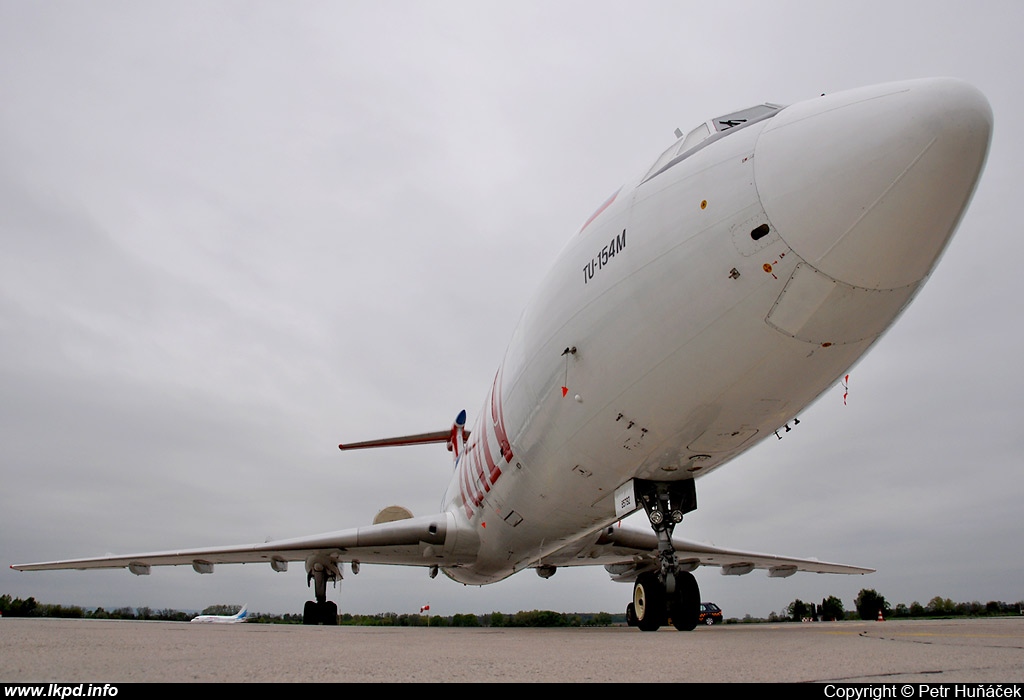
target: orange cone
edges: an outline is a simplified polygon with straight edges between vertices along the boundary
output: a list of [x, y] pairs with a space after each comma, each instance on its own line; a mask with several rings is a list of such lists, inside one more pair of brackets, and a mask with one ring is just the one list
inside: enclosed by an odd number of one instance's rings
[[878, 614], [877, 621], [878, 622], [884, 622], [883, 611], [880, 609]]

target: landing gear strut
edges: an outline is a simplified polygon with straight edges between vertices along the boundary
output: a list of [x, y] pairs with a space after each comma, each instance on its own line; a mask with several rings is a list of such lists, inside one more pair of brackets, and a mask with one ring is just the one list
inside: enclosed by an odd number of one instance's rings
[[336, 603], [326, 599], [326, 585], [328, 581], [338, 581], [342, 579], [342, 574], [337, 564], [332, 561], [315, 560], [311, 562], [307, 561], [307, 586], [312, 582], [314, 586], [315, 601], [307, 601], [304, 606], [303, 619], [303, 625], [338, 625], [338, 612]]
[[627, 608], [627, 623], [635, 619], [636, 626], [643, 631], [655, 631], [669, 620], [678, 631], [692, 631], [696, 626], [699, 618], [700, 602], [699, 587], [689, 568], [679, 564], [671, 538], [675, 525], [681, 522], [684, 514], [696, 509], [696, 494], [693, 480], [670, 482], [655, 482], [636, 480], [635, 485], [638, 498], [644, 507], [658, 540], [659, 566], [657, 570], [642, 573], [636, 578], [632, 603]]

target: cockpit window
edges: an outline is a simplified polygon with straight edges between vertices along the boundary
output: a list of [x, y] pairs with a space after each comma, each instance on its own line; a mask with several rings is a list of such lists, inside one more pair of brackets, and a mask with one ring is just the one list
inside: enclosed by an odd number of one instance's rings
[[702, 124], [691, 130], [668, 149], [656, 160], [642, 181], [645, 182], [658, 175], [712, 142], [732, 132], [773, 116], [784, 107], [778, 105], [766, 103], [718, 117]]
[[711, 133], [708, 124], [704, 123], [689, 132], [682, 141], [676, 152], [678, 154], [682, 153], [695, 146], [708, 137]]
[[777, 112], [781, 107], [769, 104], [763, 104], [716, 118], [712, 121], [717, 131], [722, 132], [733, 128], [740, 127], [760, 120]]

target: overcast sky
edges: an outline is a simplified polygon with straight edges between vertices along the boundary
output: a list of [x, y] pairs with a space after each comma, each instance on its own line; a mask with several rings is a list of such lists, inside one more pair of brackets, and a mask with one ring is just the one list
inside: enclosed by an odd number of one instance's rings
[[[5, 563], [260, 541], [365, 525], [381, 507], [398, 503], [419, 515], [436, 512], [452, 466], [440, 445], [342, 454], [337, 442], [446, 428], [462, 407], [475, 419], [523, 304], [563, 244], [603, 200], [683, 132], [716, 115], [766, 101], [784, 104], [881, 81], [947, 75], [967, 79], [989, 98], [997, 121], [986, 171], [961, 227], [933, 277], [901, 320], [851, 374], [848, 406], [838, 386], [802, 415], [800, 426], [780, 441], [773, 437], [698, 483], [699, 507], [676, 534], [724, 546], [875, 567], [873, 576], [722, 577], [714, 567], [697, 571], [703, 595], [733, 616], [769, 614], [792, 602], [838, 595], [850, 609], [858, 589], [872, 587], [892, 602], [1024, 600], [1022, 373], [1020, 191], [1024, 3], [1016, 2], [353, 2], [0, 2], [0, 560]], [[301, 565], [284, 574], [251, 565], [222, 567], [211, 577], [177, 566], [138, 578], [125, 571], [0, 573], [0, 593], [64, 604], [192, 609], [232, 601], [265, 612], [298, 612], [309, 595]], [[494, 585], [473, 589], [416, 569], [367, 566], [329, 594], [345, 612], [414, 611], [427, 602], [437, 614], [541, 609], [620, 612], [632, 594], [598, 567], [560, 572], [548, 581], [526, 572]]]

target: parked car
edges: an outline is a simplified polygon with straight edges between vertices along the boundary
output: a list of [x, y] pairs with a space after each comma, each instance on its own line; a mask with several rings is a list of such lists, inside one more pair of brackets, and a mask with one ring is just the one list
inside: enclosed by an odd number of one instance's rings
[[707, 625], [711, 625], [722, 622], [723, 618], [722, 610], [715, 604], [710, 602], [702, 602], [700, 608], [699, 621]]

